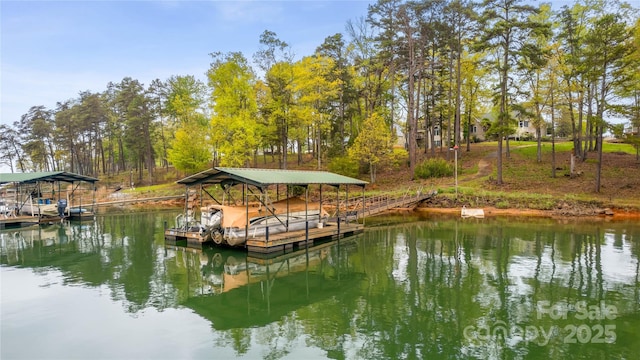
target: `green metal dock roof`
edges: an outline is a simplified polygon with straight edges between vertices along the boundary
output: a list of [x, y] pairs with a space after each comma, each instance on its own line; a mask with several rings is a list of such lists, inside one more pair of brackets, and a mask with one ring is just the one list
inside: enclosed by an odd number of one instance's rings
[[35, 183], [40, 181], [45, 182], [55, 182], [59, 181], [72, 183], [82, 181], [93, 183], [99, 181], [99, 179], [83, 175], [61, 171], [57, 171], [53, 172], [42, 172], [20, 173], [0, 173], [0, 184], [11, 183]]
[[218, 167], [206, 170], [177, 181], [177, 183], [189, 186], [200, 184], [219, 184], [224, 185], [249, 184], [257, 187], [261, 187], [278, 184], [297, 185], [320, 184], [331, 185], [335, 186], [342, 185], [355, 185], [364, 187], [368, 182], [338, 174], [324, 171], [291, 170], [269, 169], [247, 168], [233, 168]]

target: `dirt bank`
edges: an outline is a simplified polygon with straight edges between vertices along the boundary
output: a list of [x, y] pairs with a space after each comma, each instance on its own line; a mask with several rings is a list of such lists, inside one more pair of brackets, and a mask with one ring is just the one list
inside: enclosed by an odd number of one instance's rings
[[[424, 202], [418, 207], [417, 211], [436, 213], [459, 214], [463, 206], [470, 208], [482, 208], [486, 216], [512, 216], [545, 217], [555, 218], [562, 217], [595, 217], [625, 220], [640, 219], [640, 209], [634, 208], [625, 208], [609, 206], [594, 202], [587, 202], [560, 200], [553, 201], [548, 208], [542, 209], [531, 208], [525, 203], [520, 203], [516, 202], [512, 199], [507, 200], [499, 198], [485, 199], [470, 199], [462, 196], [457, 199], [439, 195]], [[497, 207], [496, 204], [510, 204], [510, 207]]]

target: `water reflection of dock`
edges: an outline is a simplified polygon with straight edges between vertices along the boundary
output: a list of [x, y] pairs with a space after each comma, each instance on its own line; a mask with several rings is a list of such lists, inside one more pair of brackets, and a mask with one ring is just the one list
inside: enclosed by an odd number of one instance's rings
[[[67, 252], [71, 254], [84, 249], [87, 241], [91, 242], [95, 234], [93, 223], [73, 224], [66, 222], [49, 225], [40, 225], [11, 229], [7, 229], [0, 231], [0, 264], [13, 265], [20, 264], [24, 265], [35, 264], [44, 265], [43, 259], [49, 257], [54, 257], [63, 252]], [[87, 249], [88, 252], [93, 249]]]
[[194, 296], [189, 296], [183, 304], [211, 321], [216, 329], [240, 328], [265, 325], [277, 320], [301, 307], [341, 294], [358, 283], [362, 276], [342, 268], [340, 257], [347, 257], [346, 253], [357, 245], [354, 239], [335, 241], [277, 256], [252, 255], [236, 250], [207, 249], [199, 250], [167, 245], [170, 250], [187, 252], [200, 258], [203, 286], [209, 290]]
[[[336, 245], [338, 241], [321, 244], [313, 247], [275, 256], [262, 256], [258, 253], [246, 253], [235, 250], [206, 249], [200, 250], [167, 245], [168, 248], [178, 251], [190, 251], [199, 256], [202, 268], [203, 278], [211, 284], [211, 293], [223, 293], [253, 283], [287, 275], [292, 272], [304, 271], [310, 266], [315, 266], [328, 256], [329, 247]], [[286, 268], [286, 272], [281, 271]]]

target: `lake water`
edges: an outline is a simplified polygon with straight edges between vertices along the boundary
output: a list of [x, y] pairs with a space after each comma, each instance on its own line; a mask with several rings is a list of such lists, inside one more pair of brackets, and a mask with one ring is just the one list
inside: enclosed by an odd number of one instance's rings
[[636, 222], [569, 221], [501, 219], [463, 219], [449, 217], [389, 216], [367, 219], [367, 229], [361, 236], [270, 259], [231, 250], [212, 249], [196, 250], [164, 245], [163, 223], [171, 225], [177, 212], [105, 214], [90, 222], [0, 232], [1, 292], [1, 359], [191, 359], [195, 358], [304, 359], [639, 359], [640, 343], [640, 225]]

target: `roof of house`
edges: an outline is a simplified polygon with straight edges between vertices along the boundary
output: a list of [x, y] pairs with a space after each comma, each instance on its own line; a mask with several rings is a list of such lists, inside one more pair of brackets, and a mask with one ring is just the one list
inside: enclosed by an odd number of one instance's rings
[[224, 186], [232, 186], [238, 184], [247, 184], [262, 188], [269, 185], [281, 184], [296, 185], [321, 184], [332, 185], [352, 185], [365, 186], [368, 182], [334, 173], [323, 171], [290, 170], [270, 169], [244, 168], [231, 168], [217, 167], [215, 168], [206, 170], [177, 181], [177, 183], [189, 186], [200, 184], [220, 184]]
[[99, 179], [83, 175], [61, 171], [56, 171], [54, 172], [42, 172], [20, 173], [0, 173], [0, 184], [9, 183], [25, 183], [48, 182], [57, 182], [59, 181], [72, 183], [82, 181], [93, 183], [99, 181]]

